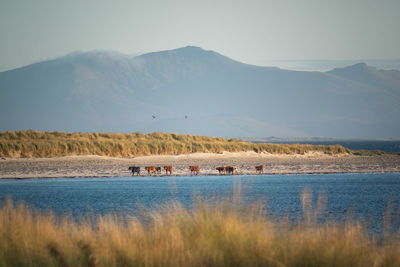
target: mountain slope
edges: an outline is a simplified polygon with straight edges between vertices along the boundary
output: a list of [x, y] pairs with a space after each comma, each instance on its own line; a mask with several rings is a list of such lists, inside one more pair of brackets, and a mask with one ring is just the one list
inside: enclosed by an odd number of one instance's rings
[[252, 66], [238, 62], [212, 51], [206, 51], [197, 47], [186, 47], [174, 50], [157, 52], [134, 57], [108, 52], [76, 53], [59, 58], [0, 73], [0, 130], [37, 129], [42, 130], [136, 132], [163, 131], [233, 137], [248, 136], [320, 136], [354, 138], [381, 138], [400, 137], [400, 71], [377, 70], [364, 64], [360, 64], [326, 72], [306, 72], [282, 70], [277, 68]]

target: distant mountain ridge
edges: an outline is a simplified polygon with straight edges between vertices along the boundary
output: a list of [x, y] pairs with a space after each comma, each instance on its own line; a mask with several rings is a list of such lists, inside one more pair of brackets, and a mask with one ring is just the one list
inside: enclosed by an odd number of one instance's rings
[[12, 70], [0, 72], [0, 131], [10, 130], [33, 129], [49, 131], [58, 130], [65, 131], [144, 132], [161, 131], [230, 137], [282, 136], [287, 137], [304, 136], [314, 136], [344, 138], [395, 138], [400, 136], [400, 71], [379, 70], [362, 63], [326, 72], [309, 72], [282, 70], [278, 68], [249, 65], [231, 59], [213, 51], [207, 51], [197, 47], [190, 46], [172, 50], [150, 53], [134, 57], [112, 52], [96, 51], [84, 53], [76, 53]]

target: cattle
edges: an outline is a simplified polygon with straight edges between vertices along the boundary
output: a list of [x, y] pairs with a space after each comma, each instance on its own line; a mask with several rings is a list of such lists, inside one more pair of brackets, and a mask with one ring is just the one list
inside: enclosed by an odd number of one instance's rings
[[155, 167], [155, 171], [159, 174], [161, 174], [161, 167]]
[[218, 170], [219, 174], [231, 174], [233, 175], [235, 171], [239, 170], [236, 168], [238, 167], [226, 166], [222, 166], [220, 167], [216, 167], [216, 170]]
[[260, 174], [263, 173], [263, 165], [258, 165], [260, 166], [255, 166], [256, 172]]
[[149, 166], [145, 167], [145, 169], [148, 173], [148, 175], [153, 174], [155, 174], [156, 170], [157, 171], [155, 166]]
[[234, 168], [235, 167], [227, 166], [226, 169], [226, 173], [228, 174], [232, 174], [233, 176]]
[[196, 175], [200, 174], [199, 173], [199, 169], [200, 170], [198, 165], [194, 166], [189, 166], [190, 172], [191, 170], [191, 175], [195, 174]]
[[226, 167], [224, 166], [220, 166], [222, 167], [216, 167], [216, 170], [218, 170], [219, 174], [227, 172], [226, 171]]
[[164, 171], [165, 169], [167, 176], [168, 174], [169, 172], [169, 175], [172, 175], [172, 166], [164, 166]]
[[136, 172], [138, 176], [139, 174], [140, 176], [140, 167], [135, 166], [131, 166], [127, 169], [130, 170], [131, 170], [133, 176]]

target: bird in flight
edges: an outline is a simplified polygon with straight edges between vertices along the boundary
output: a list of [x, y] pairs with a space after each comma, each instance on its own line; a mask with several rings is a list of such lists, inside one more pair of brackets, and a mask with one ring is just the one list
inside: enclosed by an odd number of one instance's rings
[[155, 119], [157, 117], [154, 115], [152, 115], [152, 118]]

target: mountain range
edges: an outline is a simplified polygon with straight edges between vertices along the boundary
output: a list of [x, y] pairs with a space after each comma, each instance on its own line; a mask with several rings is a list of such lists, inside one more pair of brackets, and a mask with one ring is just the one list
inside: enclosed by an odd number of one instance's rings
[[213, 51], [207, 51], [197, 47], [190, 46], [182, 48], [145, 54], [135, 57], [114, 52], [98, 51], [76, 53], [0, 73], [0, 131], [30, 129], [50, 131], [143, 132], [171, 132], [230, 137], [260, 137], [264, 136], [303, 137], [313, 136], [343, 138], [400, 138], [400, 70], [380, 70], [362, 63], [323, 72], [291, 71], [272, 67], [264, 67], [245, 64], [231, 59]]

